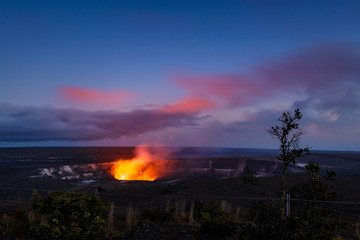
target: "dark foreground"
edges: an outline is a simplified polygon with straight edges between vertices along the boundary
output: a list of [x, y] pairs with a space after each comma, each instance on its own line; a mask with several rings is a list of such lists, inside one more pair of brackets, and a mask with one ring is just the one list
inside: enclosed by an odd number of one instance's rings
[[[13, 204], [19, 204], [24, 203], [25, 208], [30, 200], [33, 189], [37, 189], [39, 193], [45, 195], [50, 191], [60, 190], [97, 193], [105, 202], [113, 202], [115, 221], [122, 224], [115, 224], [114, 239], [209, 239], [211, 236], [199, 232], [199, 223], [189, 219], [189, 211], [194, 203], [199, 204], [214, 205], [226, 211], [236, 219], [255, 201], [261, 199], [268, 200], [266, 191], [274, 193], [279, 185], [280, 180], [277, 173], [281, 172], [281, 165], [276, 160], [276, 151], [269, 150], [215, 149], [206, 150], [193, 148], [173, 151], [172, 160], [182, 161], [188, 164], [189, 169], [206, 169], [202, 172], [192, 172], [192, 174], [176, 173], [152, 182], [140, 181], [118, 181], [105, 171], [97, 169], [93, 175], [84, 175], [84, 166], [114, 161], [120, 158], [132, 158], [134, 148], [0, 148], [0, 191], [1, 209], [10, 208], [14, 209]], [[360, 153], [316, 152], [310, 158], [304, 159], [302, 163], [312, 160], [316, 161], [327, 169], [335, 170], [338, 174], [334, 184], [335, 190], [338, 194], [338, 202], [326, 203], [340, 211], [345, 217], [353, 222], [360, 221], [360, 169]], [[146, 209], [155, 210], [170, 208], [178, 208], [178, 217], [174, 219], [167, 219], [163, 221], [144, 221], [139, 217]], [[262, 188], [243, 183], [241, 176], [248, 169], [256, 170], [264, 173], [261, 178]], [[291, 184], [305, 178], [300, 165], [293, 170], [289, 178]], [[63, 166], [69, 166], [79, 177], [73, 179], [71, 174], [61, 175], [64, 170]], [[210, 160], [218, 171], [207, 172]], [[44, 175], [44, 169], [54, 169], [52, 175]], [[355, 227], [352, 232], [347, 238], [352, 239], [356, 233]], [[234, 239], [238, 238], [235, 233]]]

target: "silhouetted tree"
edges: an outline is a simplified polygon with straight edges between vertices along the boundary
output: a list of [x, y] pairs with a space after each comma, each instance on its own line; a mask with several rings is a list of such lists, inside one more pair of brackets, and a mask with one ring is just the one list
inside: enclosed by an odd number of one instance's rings
[[280, 150], [281, 152], [277, 159], [283, 162], [283, 170], [281, 178], [280, 191], [280, 213], [282, 217], [284, 217], [285, 209], [285, 201], [287, 190], [287, 178], [288, 170], [289, 166], [296, 163], [297, 159], [309, 154], [309, 147], [301, 148], [300, 146], [301, 140], [300, 138], [304, 133], [300, 127], [299, 129], [299, 122], [302, 117], [300, 110], [296, 108], [293, 115], [291, 112], [283, 112], [281, 116], [276, 120], [281, 124], [273, 126], [269, 129], [267, 131], [271, 136], [279, 141], [280, 145]]

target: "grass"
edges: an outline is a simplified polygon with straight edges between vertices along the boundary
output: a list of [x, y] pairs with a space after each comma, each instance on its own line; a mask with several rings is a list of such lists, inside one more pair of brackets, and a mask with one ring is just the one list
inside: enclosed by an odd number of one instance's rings
[[[236, 232], [237, 225], [243, 221], [242, 214], [247, 210], [242, 206], [240, 206], [223, 199], [214, 204], [208, 203], [203, 200], [187, 199], [169, 199], [163, 202], [163, 207], [159, 207], [159, 202], [153, 202], [144, 209], [141, 209], [131, 204], [126, 207], [115, 206], [113, 202], [108, 204], [107, 227], [107, 232], [103, 239], [121, 239], [138, 228], [138, 224], [157, 225], [189, 226], [199, 231], [202, 227], [204, 230], [203, 234], [218, 232], [224, 234], [228, 232], [232, 234]], [[29, 227], [36, 217], [34, 212], [30, 210], [28, 205], [20, 202], [9, 202], [7, 203], [1, 202], [0, 209], [0, 239], [4, 238], [9, 239], [15, 238], [22, 239], [30, 239], [27, 235]], [[353, 239], [360, 239], [360, 221], [354, 222], [352, 233]], [[203, 228], [206, 223], [207, 227]]]

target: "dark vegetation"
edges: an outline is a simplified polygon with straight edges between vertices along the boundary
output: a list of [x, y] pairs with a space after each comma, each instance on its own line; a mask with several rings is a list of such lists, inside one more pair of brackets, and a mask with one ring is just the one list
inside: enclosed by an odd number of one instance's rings
[[[240, 207], [231, 203], [231, 199], [223, 199], [220, 203], [215, 205], [202, 199], [169, 199], [160, 207], [154, 203], [141, 208], [130, 205], [126, 207], [120, 207], [108, 202], [104, 202], [98, 197], [93, 194], [88, 194], [68, 192], [51, 192], [46, 195], [34, 194], [30, 205], [22, 205], [18, 203], [3, 209], [0, 219], [1, 238], [6, 239], [342, 239], [355, 239], [356, 226], [348, 224], [340, 215], [338, 211], [329, 204], [315, 201], [320, 200], [336, 199], [335, 194], [330, 184], [334, 176], [318, 174], [320, 169], [317, 165], [309, 164], [307, 177], [296, 183], [289, 190], [293, 199], [305, 200], [314, 199], [314, 201], [291, 201], [291, 216], [287, 218], [281, 218], [278, 204], [273, 206], [270, 200], [256, 201]], [[347, 234], [348, 229], [352, 235]], [[279, 199], [273, 199], [279, 203]]]
[[[170, 184], [163, 190], [157, 192], [150, 188], [151, 194], [164, 195], [166, 202], [159, 202], [140, 207], [132, 205], [137, 199], [133, 196], [124, 197], [120, 196], [111, 199], [107, 198], [105, 189], [99, 188], [99, 196], [92, 193], [83, 193], [56, 191], [43, 194], [33, 191], [30, 204], [23, 203], [20, 198], [18, 202], [9, 201], [7, 205], [1, 205], [0, 222], [0, 239], [250, 239], [291, 239], [300, 240], [311, 239], [315, 240], [360, 239], [358, 219], [346, 217], [330, 202], [337, 200], [337, 193], [333, 185], [336, 178], [336, 173], [328, 170], [324, 171], [318, 164], [310, 161], [306, 166], [306, 176], [300, 175], [292, 176], [288, 174], [288, 168], [296, 163], [299, 158], [309, 154], [309, 148], [300, 148], [300, 137], [303, 133], [299, 127], [299, 121], [302, 116], [298, 109], [293, 113], [286, 112], [278, 119], [280, 124], [271, 128], [268, 132], [280, 142], [280, 154], [277, 159], [283, 162], [282, 176], [269, 178], [256, 178], [256, 172], [249, 171], [249, 175], [242, 178], [248, 185], [241, 185], [240, 178], [222, 181], [223, 192], [220, 192], [216, 185], [220, 180], [206, 180], [209, 189], [214, 189], [214, 197], [220, 195], [228, 195], [225, 185], [231, 185], [239, 191], [247, 187], [254, 192], [261, 192], [262, 200], [258, 201], [251, 200], [241, 205], [231, 204], [231, 199], [222, 198], [220, 204], [211, 203], [200, 197], [196, 198], [193, 192], [186, 192], [187, 198], [166, 198], [168, 194], [180, 194], [185, 189], [196, 189], [193, 182], [176, 185]], [[125, 198], [131, 204], [126, 207], [120, 207], [115, 202]], [[291, 211], [287, 209], [287, 196], [291, 197]], [[132, 185], [138, 188], [144, 187], [143, 183], [139, 182]], [[203, 183], [195, 181], [201, 191]], [[145, 183], [149, 185], [157, 183]]]
[[46, 196], [41, 196], [34, 190], [30, 209], [23, 208], [18, 207], [14, 212], [3, 212], [0, 223], [0, 236], [5, 239], [42, 239], [46, 240], [55, 239], [95, 239], [103, 239], [107, 229], [108, 211], [101, 199], [93, 194], [84, 194], [72, 192], [65, 192], [59, 191], [50, 193]]
[[34, 239], [85, 239], [102, 239], [106, 231], [107, 223], [107, 212], [103, 203], [100, 198], [91, 193], [91, 195], [72, 192], [51, 192], [45, 197], [38, 195], [36, 191], [33, 193], [31, 209], [29, 213], [29, 217], [30, 227], [29, 231]]
[[[268, 195], [272, 204], [266, 204], [263, 202], [257, 202], [253, 204], [250, 211], [247, 216], [249, 223], [241, 225], [241, 239], [315, 239], [330, 240], [340, 236], [341, 233], [346, 231], [348, 224], [343, 220], [335, 209], [327, 206], [323, 206], [322, 201], [335, 201], [337, 194], [333, 191], [333, 187], [329, 182], [335, 180], [336, 172], [327, 170], [325, 175], [320, 174], [321, 167], [313, 162], [309, 162], [306, 166], [307, 179], [306, 183], [301, 181], [290, 187], [288, 181], [288, 169], [290, 165], [296, 164], [298, 159], [310, 154], [308, 147], [304, 148], [300, 148], [301, 136], [304, 134], [299, 125], [302, 115], [298, 108], [293, 113], [285, 112], [277, 119], [280, 124], [272, 127], [268, 130], [269, 134], [279, 141], [280, 145], [280, 154], [277, 158], [283, 162], [283, 170], [279, 190], [276, 194], [279, 200], [277, 203], [269, 192]], [[299, 201], [295, 206], [290, 216], [290, 206], [287, 205], [291, 196]], [[245, 176], [244, 180], [255, 185], [259, 185], [257, 180], [251, 176]]]
[[317, 164], [309, 163], [306, 167], [308, 180], [306, 181], [297, 183], [288, 190], [291, 195], [296, 201], [292, 202], [291, 211], [291, 215], [287, 216], [282, 215], [283, 211], [281, 201], [276, 204], [266, 204], [262, 201], [254, 203], [245, 217], [249, 222], [240, 225], [241, 239], [296, 239], [303, 240], [310, 239], [319, 240], [323, 239], [325, 240], [340, 239], [341, 234], [350, 230], [350, 225], [339, 213], [336, 209], [324, 203], [336, 200], [336, 192], [333, 191], [333, 187], [329, 182], [335, 180], [335, 172], [328, 172], [324, 175], [319, 174], [320, 168]]

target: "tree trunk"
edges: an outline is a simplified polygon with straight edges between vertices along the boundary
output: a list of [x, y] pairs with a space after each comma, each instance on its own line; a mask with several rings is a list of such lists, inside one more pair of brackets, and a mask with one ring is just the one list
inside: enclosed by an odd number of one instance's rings
[[285, 205], [286, 191], [285, 186], [287, 175], [288, 165], [286, 164], [284, 164], [284, 168], [283, 173], [281, 179], [281, 187], [280, 210], [281, 218], [283, 219], [285, 216]]

